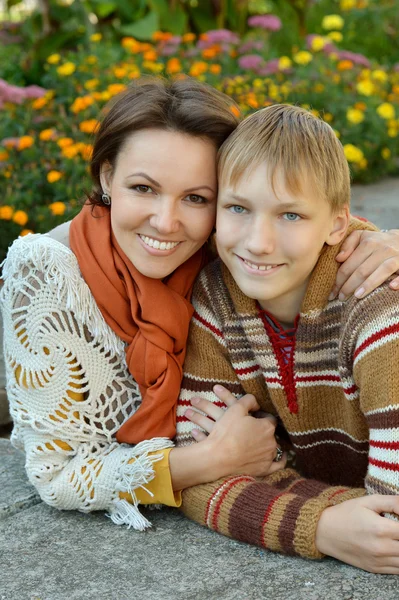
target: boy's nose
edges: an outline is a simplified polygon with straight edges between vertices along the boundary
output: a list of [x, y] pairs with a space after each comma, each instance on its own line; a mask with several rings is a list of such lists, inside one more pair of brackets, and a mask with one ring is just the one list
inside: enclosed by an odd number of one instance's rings
[[246, 249], [253, 254], [258, 256], [271, 254], [275, 249], [275, 233], [271, 225], [263, 220], [255, 223], [248, 235], [246, 243]]

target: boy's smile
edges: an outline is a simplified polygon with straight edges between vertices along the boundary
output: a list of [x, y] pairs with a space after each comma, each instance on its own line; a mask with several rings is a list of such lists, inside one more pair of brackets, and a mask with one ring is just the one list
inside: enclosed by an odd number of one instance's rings
[[312, 185], [305, 178], [302, 192], [294, 194], [286, 188], [282, 172], [278, 170], [274, 179], [274, 189], [267, 172], [267, 166], [263, 163], [241, 179], [234, 189], [222, 182], [219, 193], [217, 216], [217, 244], [219, 255], [230, 271], [243, 293], [256, 300], [282, 323], [291, 324], [298, 313], [305, 294], [309, 277], [316, 264], [321, 251], [325, 243], [332, 245], [339, 243], [345, 234], [348, 218], [348, 207], [334, 214], [325, 198], [320, 200], [312, 190]]

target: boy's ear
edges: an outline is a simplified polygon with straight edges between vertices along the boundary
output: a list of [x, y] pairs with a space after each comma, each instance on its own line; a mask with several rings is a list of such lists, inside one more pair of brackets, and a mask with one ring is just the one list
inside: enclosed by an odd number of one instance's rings
[[110, 193], [112, 178], [113, 171], [111, 165], [107, 160], [106, 162], [102, 163], [100, 169], [100, 180], [102, 189], [104, 193]]
[[349, 224], [350, 216], [349, 207], [345, 206], [336, 214], [333, 221], [331, 230], [326, 240], [326, 244], [333, 246], [339, 244], [343, 239], [346, 233]]

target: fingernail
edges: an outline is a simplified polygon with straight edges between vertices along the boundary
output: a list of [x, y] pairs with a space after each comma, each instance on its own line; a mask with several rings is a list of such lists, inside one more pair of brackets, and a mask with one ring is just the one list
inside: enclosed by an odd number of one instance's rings
[[185, 412], [185, 416], [190, 419], [193, 416], [194, 412], [193, 410], [189, 409], [188, 408]]
[[340, 301], [344, 301], [346, 297], [342, 292], [341, 292], [338, 297]]
[[365, 289], [362, 287], [355, 291], [354, 296], [357, 298], [361, 298], [365, 292]]
[[191, 403], [195, 405], [197, 405], [199, 403], [200, 399], [197, 397], [195, 397], [191, 399]]
[[195, 437], [197, 436], [199, 432], [197, 431], [199, 430], [193, 429], [191, 432], [192, 436]]
[[395, 281], [393, 281], [389, 284], [390, 286], [390, 287], [395, 289], [399, 288], [399, 282]]
[[218, 384], [216, 385], [215, 385], [213, 389], [215, 392], [215, 393], [219, 392], [219, 393], [224, 391], [224, 387], [222, 385]]
[[333, 291], [332, 291], [329, 296], [328, 299], [330, 301], [334, 300], [335, 296], [336, 298], [336, 293]]

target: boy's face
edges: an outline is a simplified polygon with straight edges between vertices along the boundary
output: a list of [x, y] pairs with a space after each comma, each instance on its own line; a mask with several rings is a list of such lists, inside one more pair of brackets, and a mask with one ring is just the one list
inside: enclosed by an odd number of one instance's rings
[[260, 305], [283, 323], [292, 323], [300, 308], [311, 272], [315, 266], [324, 244], [335, 245], [343, 239], [348, 224], [349, 212], [347, 206], [335, 215], [326, 201], [318, 198], [310, 185], [304, 186], [303, 193], [295, 196], [287, 190], [281, 172], [276, 171], [274, 191], [267, 175], [267, 166], [262, 164], [247, 176], [243, 176], [234, 189], [226, 185], [220, 185], [217, 212], [216, 236], [219, 255], [232, 274], [236, 282], [244, 294], [259, 301]]

